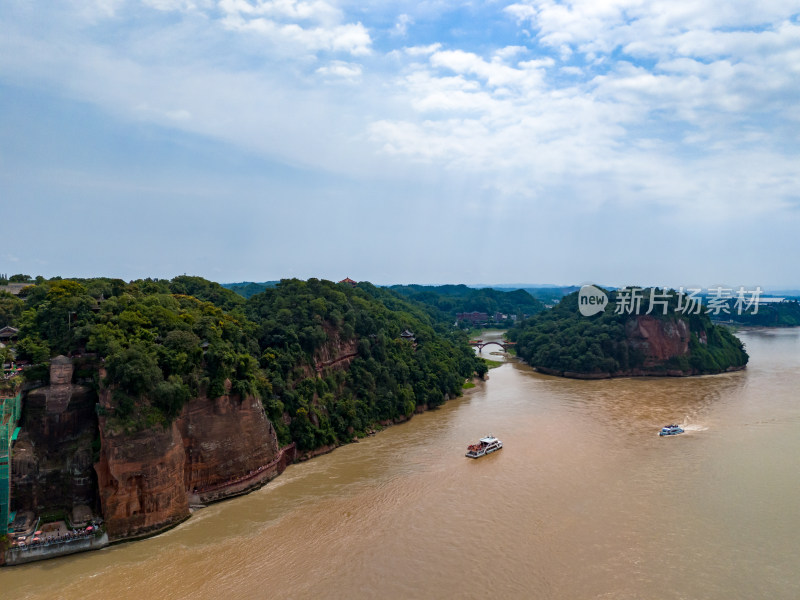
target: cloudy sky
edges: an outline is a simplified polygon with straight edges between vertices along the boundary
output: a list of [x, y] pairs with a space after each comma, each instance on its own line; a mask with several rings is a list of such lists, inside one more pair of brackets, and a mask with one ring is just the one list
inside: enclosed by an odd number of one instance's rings
[[296, 277], [351, 278], [376, 282], [559, 283], [800, 286], [800, 9], [797, 0], [527, 0], [486, 2], [341, 0], [4, 0], [0, 5], [0, 273], [138, 278], [198, 274], [222, 282]]

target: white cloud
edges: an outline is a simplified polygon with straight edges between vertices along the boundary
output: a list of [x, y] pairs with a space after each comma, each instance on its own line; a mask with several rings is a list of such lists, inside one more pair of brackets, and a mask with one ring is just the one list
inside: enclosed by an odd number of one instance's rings
[[528, 48], [524, 46], [513, 45], [511, 46], [506, 46], [497, 50], [493, 54], [493, 58], [505, 61], [513, 58], [520, 54], [524, 54], [528, 52]]
[[324, 76], [344, 79], [352, 81], [360, 79], [362, 72], [362, 67], [358, 64], [341, 61], [333, 61], [329, 64], [321, 67], [316, 70], [317, 73]]
[[392, 31], [393, 35], [401, 37], [405, 37], [408, 32], [408, 26], [414, 23], [414, 21], [409, 15], [405, 14], [398, 15], [395, 25]]
[[207, 10], [213, 6], [212, 0], [144, 0], [144, 4], [162, 11], [182, 11], [186, 12], [200, 10]]
[[323, 0], [316, 0], [308, 2], [293, 0], [220, 0], [219, 5], [220, 9], [229, 16], [243, 16], [264, 17], [277, 20], [302, 21], [307, 20], [320, 23], [340, 23], [343, 16], [341, 11], [330, 3]]
[[[540, 195], [546, 190], [573, 188], [595, 182], [592, 193], [616, 202], [640, 201], [698, 211], [700, 204], [706, 217], [728, 215], [734, 208], [742, 214], [783, 209], [799, 199], [786, 182], [796, 182], [798, 120], [796, 101], [800, 87], [800, 30], [793, 16], [797, 6], [781, 0], [766, 2], [763, 11], [750, 3], [644, 2], [640, 0], [576, 1], [530, 0], [505, 7], [505, 13], [530, 30], [541, 57], [529, 62], [516, 59], [525, 52], [514, 47], [494, 51], [490, 56], [455, 48], [415, 52], [414, 56], [429, 59], [396, 81], [397, 94], [419, 113], [420, 117], [377, 121], [370, 132], [386, 152], [453, 169], [490, 174], [516, 193]], [[763, 201], [757, 189], [770, 189], [771, 201]], [[788, 148], [790, 159], [780, 160]], [[732, 174], [729, 165], [740, 165]]]
[[[231, 143], [286, 163], [392, 179], [402, 173], [412, 179], [433, 173], [495, 191], [508, 206], [563, 194], [575, 210], [600, 206], [652, 205], [675, 210], [703, 210], [709, 218], [731, 206], [743, 213], [782, 210], [797, 199], [796, 163], [800, 121], [795, 102], [800, 90], [800, 28], [785, 3], [770, 1], [758, 12], [738, 2], [731, 8], [685, 2], [531, 0], [510, 5], [500, 12], [508, 22], [518, 21], [520, 37], [461, 47], [456, 36], [443, 42], [414, 38], [421, 15], [405, 6], [382, 21], [383, 41], [395, 42], [385, 23], [397, 25], [404, 43], [381, 54], [373, 53], [371, 32], [345, 5], [331, 1], [223, 0], [212, 10], [199, 0], [147, 0], [155, 9], [187, 12], [154, 39], [137, 30], [110, 43], [62, 13], [64, 28], [51, 30], [52, 39], [39, 36], [35, 26], [0, 39], [0, 74], [11, 79], [47, 82], [125, 118], [141, 119]], [[119, 16], [136, 5], [120, 2], [104, 5]], [[518, 44], [524, 27], [531, 34], [524, 46]]]
[[283, 24], [264, 18], [258, 18], [246, 20], [234, 17], [225, 18], [224, 24], [230, 29], [241, 31], [250, 31], [265, 36], [278, 45], [287, 44], [301, 47], [310, 52], [326, 51], [335, 52], [345, 52], [357, 56], [370, 54], [371, 39], [366, 29], [361, 23], [340, 25], [329, 27], [318, 27], [304, 28], [297, 24]]
[[460, 50], [448, 51], [436, 51], [430, 58], [430, 64], [434, 67], [445, 68], [460, 74], [475, 76], [485, 81], [487, 86], [494, 88], [502, 86], [538, 87], [542, 83], [543, 74], [540, 69], [550, 66], [554, 63], [550, 59], [521, 62], [515, 67], [508, 66], [497, 56], [491, 61], [487, 61], [473, 53], [465, 52]]
[[278, 46], [287, 45], [302, 48], [309, 52], [317, 52], [321, 51], [349, 53], [353, 55], [369, 55], [372, 41], [368, 31], [361, 23], [345, 23], [343, 13], [330, 3], [320, 0], [309, 2], [301, 2], [294, 0], [259, 0], [252, 2], [245, 0], [221, 0], [219, 6], [224, 15], [222, 22], [226, 28], [236, 31], [253, 32], [262, 35]]
[[442, 43], [435, 43], [430, 45], [420, 46], [415, 46], [403, 48], [405, 53], [411, 56], [419, 56], [430, 55], [442, 48]]
[[175, 110], [171, 110], [166, 112], [166, 116], [170, 119], [178, 121], [182, 121], [191, 119], [191, 114], [188, 110], [182, 109], [177, 109]]

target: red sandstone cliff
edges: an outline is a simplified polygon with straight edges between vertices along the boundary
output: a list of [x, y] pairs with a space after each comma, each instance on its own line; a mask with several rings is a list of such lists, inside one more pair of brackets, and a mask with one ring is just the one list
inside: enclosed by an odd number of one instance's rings
[[178, 523], [189, 516], [189, 507], [183, 479], [185, 458], [183, 442], [176, 422], [166, 429], [158, 427], [131, 434], [112, 432], [107, 425], [107, 417], [100, 417], [101, 448], [100, 459], [95, 466], [103, 514], [109, 538], [113, 540], [140, 536], [159, 531]]
[[682, 319], [670, 320], [660, 320], [650, 315], [643, 315], [630, 319], [625, 325], [625, 333], [628, 339], [630, 347], [641, 351], [645, 357], [643, 368], [651, 368], [659, 365], [673, 356], [684, 356], [689, 354], [689, 342], [691, 335], [688, 323]]
[[[346, 341], [341, 339], [338, 331], [326, 325], [325, 330], [328, 336], [328, 341], [319, 348], [314, 354], [315, 368], [317, 375], [327, 368], [342, 369], [347, 368], [352, 361], [357, 355], [357, 339], [355, 338]], [[307, 376], [314, 376], [314, 373], [309, 372]]]
[[278, 442], [274, 428], [266, 416], [260, 401], [252, 396], [241, 401], [236, 397], [225, 396], [212, 400], [202, 397], [193, 399], [185, 406], [178, 421], [186, 454], [184, 472], [185, 487], [190, 490], [201, 489], [227, 482], [256, 470], [261, 466], [269, 464], [278, 454]]
[[[110, 539], [125, 539], [154, 533], [170, 527], [189, 516], [189, 492], [195, 502], [217, 500], [253, 489], [278, 475], [294, 457], [293, 453], [279, 455], [276, 434], [258, 399], [250, 396], [241, 401], [235, 397], [224, 396], [213, 400], [203, 397], [195, 398], [189, 401], [176, 421], [166, 429], [157, 427], [132, 434], [112, 430], [107, 417], [100, 417], [101, 450], [99, 462], [95, 465], [103, 514]], [[101, 394], [101, 405], [107, 406], [110, 393], [106, 391]]]

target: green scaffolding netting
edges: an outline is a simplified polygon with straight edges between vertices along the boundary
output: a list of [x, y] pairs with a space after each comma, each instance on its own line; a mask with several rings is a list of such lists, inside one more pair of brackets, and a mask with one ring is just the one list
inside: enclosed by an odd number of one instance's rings
[[18, 434], [17, 424], [20, 418], [21, 404], [21, 392], [18, 392], [14, 397], [0, 397], [0, 535], [5, 534], [10, 523], [10, 504], [11, 496], [10, 492], [11, 474], [12, 443]]

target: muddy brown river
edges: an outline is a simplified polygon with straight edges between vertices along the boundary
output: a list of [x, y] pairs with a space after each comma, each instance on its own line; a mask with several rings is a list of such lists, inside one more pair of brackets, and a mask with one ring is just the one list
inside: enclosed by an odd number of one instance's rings
[[[311, 461], [289, 467], [282, 476], [257, 492], [201, 510], [181, 526], [155, 538], [55, 560], [0, 570], [1, 599], [208, 599], [301, 598], [762, 599], [798, 599], [800, 590], [800, 330], [740, 332], [752, 359], [746, 371], [710, 377], [576, 381], [541, 375], [514, 361], [490, 371], [490, 380], [442, 408]], [[467, 445], [490, 432], [504, 441], [503, 450], [474, 461], [463, 456]], [[673, 421], [685, 425], [686, 434], [659, 438], [658, 428]]]

